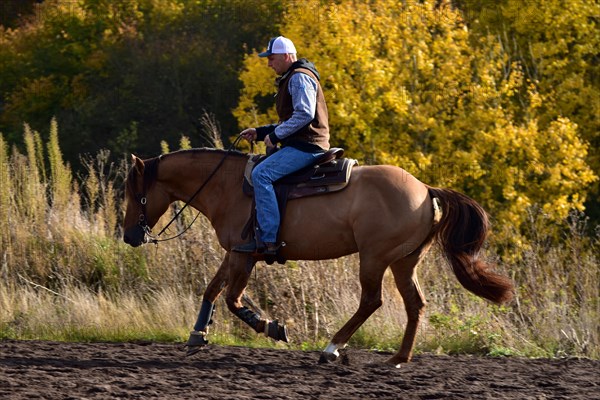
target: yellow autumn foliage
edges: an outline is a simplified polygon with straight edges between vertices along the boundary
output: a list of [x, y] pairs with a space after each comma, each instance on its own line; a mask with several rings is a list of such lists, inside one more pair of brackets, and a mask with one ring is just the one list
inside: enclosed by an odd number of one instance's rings
[[[527, 78], [520, 63], [509, 58], [500, 40], [493, 36], [473, 38], [462, 14], [445, 2], [438, 6], [436, 1], [412, 2], [375, 0], [368, 2], [342, 1], [334, 3], [306, 2], [290, 5], [280, 31], [295, 42], [299, 57], [305, 57], [314, 62], [321, 73], [321, 79], [329, 109], [332, 145], [345, 147], [348, 156], [359, 159], [363, 164], [393, 164], [403, 167], [428, 184], [455, 188], [468, 194], [483, 204], [496, 221], [517, 226], [525, 220], [527, 207], [538, 206], [554, 220], [562, 220], [571, 209], [582, 209], [587, 187], [598, 178], [586, 163], [588, 145], [579, 138], [577, 125], [566, 117], [558, 116], [541, 128], [537, 117], [547, 100], [539, 94], [536, 83]], [[256, 126], [277, 121], [274, 105], [273, 71], [255, 54], [247, 56], [241, 78], [244, 85], [238, 107], [234, 112], [241, 126]], [[475, 39], [480, 42], [477, 47], [470, 42]]]

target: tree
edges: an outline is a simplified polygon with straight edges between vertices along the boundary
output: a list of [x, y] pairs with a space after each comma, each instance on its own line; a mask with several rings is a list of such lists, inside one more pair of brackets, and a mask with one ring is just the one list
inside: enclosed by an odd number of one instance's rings
[[33, 13], [35, 5], [42, 2], [44, 0], [3, 0], [0, 4], [0, 25], [1, 25], [7, 28], [14, 28], [18, 26], [20, 21], [29, 16]]
[[79, 170], [79, 153], [95, 153], [106, 147], [116, 156], [131, 152], [147, 156], [159, 154], [162, 139], [175, 144], [182, 135], [188, 136], [195, 146], [208, 145], [200, 119], [207, 112], [215, 115], [227, 136], [238, 127], [230, 112], [237, 102], [239, 88], [238, 71], [248, 47], [254, 47], [268, 39], [268, 32], [274, 24], [281, 9], [278, 1], [146, 0], [90, 0], [72, 1], [48, 0], [36, 9], [35, 17], [15, 30], [0, 30], [0, 130], [9, 143], [20, 143], [22, 124], [26, 121], [33, 129], [46, 134], [48, 124], [54, 116], [61, 127], [59, 134], [65, 159]]
[[[519, 122], [528, 117], [519, 111], [527, 101], [527, 87], [533, 84], [543, 102], [535, 112], [540, 130], [547, 130], [557, 119], [567, 118], [577, 125], [578, 136], [596, 151], [588, 151], [586, 160], [593, 170], [600, 171], [600, 116], [600, 66], [598, 54], [600, 39], [598, 32], [598, 3], [582, 0], [569, 1], [568, 6], [563, 2], [555, 0], [548, 1], [536, 0], [524, 2], [520, 0], [484, 1], [462, 0], [457, 2], [472, 31], [472, 42], [476, 45], [483, 38], [493, 34], [501, 44], [508, 63], [517, 63], [521, 66], [524, 78], [520, 87], [515, 89], [522, 95], [515, 96], [511, 107]], [[600, 185], [598, 181], [588, 188], [588, 213], [593, 215], [596, 221], [600, 221]]]
[[[289, 18], [284, 19], [282, 34], [293, 39], [302, 56], [308, 56], [320, 70], [329, 110], [333, 144], [345, 146], [349, 155], [367, 163], [387, 163], [401, 166], [430, 184], [454, 187], [481, 201], [497, 220], [518, 225], [524, 220], [523, 208], [537, 203], [558, 221], [572, 208], [582, 209], [586, 188], [597, 178], [584, 160], [588, 145], [578, 137], [576, 125], [567, 118], [555, 118], [540, 128], [539, 115], [545, 103], [536, 86], [527, 81], [520, 62], [508, 59], [501, 42], [494, 36], [479, 37], [479, 46], [472, 46], [473, 39], [461, 13], [446, 2], [399, 2], [388, 0], [376, 0], [368, 2], [342, 1], [315, 10], [315, 3], [295, 4], [288, 9]], [[274, 91], [266, 65], [254, 55], [247, 57], [241, 78], [244, 84], [239, 105], [235, 112], [241, 126], [253, 126], [275, 120], [273, 108], [264, 109], [264, 98]], [[520, 108], [514, 106], [519, 97], [527, 99]]]

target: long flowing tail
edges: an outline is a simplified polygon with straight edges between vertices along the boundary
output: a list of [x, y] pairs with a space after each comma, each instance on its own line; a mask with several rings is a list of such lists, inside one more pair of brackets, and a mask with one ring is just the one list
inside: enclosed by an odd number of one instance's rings
[[489, 229], [489, 221], [485, 210], [474, 200], [454, 190], [428, 187], [432, 199], [437, 198], [441, 201], [442, 215], [440, 222], [434, 226], [436, 240], [442, 247], [445, 255], [452, 267], [454, 273], [463, 287], [477, 295], [498, 304], [512, 300], [514, 287], [512, 281], [508, 278], [493, 272], [493, 266], [478, 258], [479, 252], [487, 236]]

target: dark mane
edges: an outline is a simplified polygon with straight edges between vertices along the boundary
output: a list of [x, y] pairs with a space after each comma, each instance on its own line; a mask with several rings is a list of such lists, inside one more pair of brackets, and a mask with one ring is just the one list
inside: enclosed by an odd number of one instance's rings
[[[161, 160], [178, 155], [189, 155], [194, 156], [209, 153], [240, 157], [247, 157], [249, 154], [236, 150], [226, 150], [211, 148], [195, 148], [193, 149], [179, 150], [148, 159], [144, 160], [143, 193], [146, 193], [152, 186], [156, 180], [158, 172], [158, 165]], [[132, 167], [129, 172], [127, 178], [127, 190], [133, 199], [140, 194], [135, 192], [135, 188], [138, 187], [138, 175], [135, 167]]]
[[220, 154], [224, 155], [228, 154], [232, 156], [238, 156], [247, 157], [248, 154], [238, 150], [228, 150], [212, 148], [194, 148], [192, 149], [180, 150], [168, 153], [163, 155], [158, 158], [173, 157], [171, 156], [186, 154], [195, 155], [207, 153]]

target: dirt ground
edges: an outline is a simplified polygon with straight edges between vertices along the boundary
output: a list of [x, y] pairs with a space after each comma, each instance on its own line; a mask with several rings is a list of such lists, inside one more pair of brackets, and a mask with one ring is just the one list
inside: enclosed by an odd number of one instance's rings
[[468, 399], [600, 399], [600, 361], [581, 359], [553, 359], [491, 358], [472, 356], [417, 355], [411, 363], [395, 368], [382, 364], [389, 354], [347, 349], [341, 362], [322, 365], [318, 363], [319, 352], [245, 348], [210, 345], [194, 356], [185, 359], [181, 345], [148, 343], [65, 343], [42, 341], [20, 341], [0, 340], [0, 399], [293, 399]]

